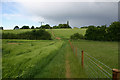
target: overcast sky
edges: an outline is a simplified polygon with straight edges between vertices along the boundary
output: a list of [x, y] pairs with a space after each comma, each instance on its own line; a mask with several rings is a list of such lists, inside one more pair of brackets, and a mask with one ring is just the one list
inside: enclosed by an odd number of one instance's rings
[[102, 0], [104, 1], [96, 0], [75, 0], [63, 0], [65, 1], [59, 0], [49, 0], [49, 3], [48, 0], [27, 0], [11, 0], [13, 1], [7, 0], [3, 0], [0, 5], [1, 6], [2, 4], [2, 9], [1, 7], [0, 12], [2, 11], [1, 15], [2, 14], [1, 19], [2, 23], [0, 23], [0, 26], [3, 26], [5, 30], [6, 29], [12, 29], [17, 25], [20, 27], [24, 25], [27, 25], [31, 27], [32, 25], [36, 27], [40, 27], [38, 26], [42, 25], [38, 22], [44, 22], [44, 24], [50, 24], [51, 26], [60, 24], [61, 23], [66, 23], [68, 19], [69, 23], [70, 21], [70, 26], [73, 27], [78, 27], [92, 25], [103, 25], [107, 24], [108, 26], [111, 22], [116, 21], [118, 21], [118, 1], [120, 0]]

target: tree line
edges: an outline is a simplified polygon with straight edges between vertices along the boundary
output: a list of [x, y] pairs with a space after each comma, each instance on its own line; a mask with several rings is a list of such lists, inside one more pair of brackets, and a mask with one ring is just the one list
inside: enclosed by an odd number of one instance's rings
[[94, 40], [101, 41], [120, 41], [120, 22], [114, 21], [116, 22], [112, 22], [109, 26], [109, 27], [105, 26], [107, 25], [97, 26], [92, 25], [84, 28], [87, 28], [85, 36], [81, 35], [83, 34], [76, 33], [70, 36], [72, 37], [69, 38], [77, 40], [78, 39]]
[[40, 30], [34, 30], [21, 33], [17, 34], [11, 33], [2, 33], [2, 39], [24, 39], [37, 40], [51, 40], [51, 34], [43, 29], [38, 29]]
[[30, 28], [29, 26], [25, 26], [25, 25], [20, 28], [17, 26], [14, 27], [14, 31], [15, 29], [54, 29], [67, 28], [72, 28], [67, 24], [59, 24], [58, 26], [54, 26], [52, 27], [48, 24], [44, 25], [39, 26], [41, 27], [36, 27], [36, 28], [33, 26]]

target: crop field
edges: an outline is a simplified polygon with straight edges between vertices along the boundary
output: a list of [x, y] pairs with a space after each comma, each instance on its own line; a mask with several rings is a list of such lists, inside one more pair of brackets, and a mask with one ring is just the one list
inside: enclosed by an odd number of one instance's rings
[[[99, 78], [105, 78], [107, 77], [103, 75], [102, 72], [101, 72], [98, 77], [96, 73], [95, 75], [96, 70], [98, 73], [97, 66], [96, 68], [95, 64], [90, 64], [90, 59], [94, 60], [94, 62], [98, 64], [100, 60], [100, 62], [105, 65], [100, 65], [102, 64], [96, 65], [98, 66], [102, 69], [106, 69], [105, 70], [112, 75], [112, 69], [114, 68], [118, 69], [118, 43], [116, 42], [101, 41], [81, 40], [76, 40], [72, 41], [71, 39], [71, 43], [74, 47], [74, 49], [72, 49], [68, 40], [72, 34], [77, 33], [77, 32], [84, 35], [86, 30], [84, 29], [51, 29], [53, 30], [47, 29], [47, 31], [51, 33], [52, 37], [54, 32], [55, 37], [59, 37], [62, 39], [58, 40], [54, 40], [56, 39], [50, 40], [23, 40], [7, 39], [3, 39], [2, 42], [2, 51], [3, 49], [2, 56], [2, 77], [5, 78], [51, 78]], [[28, 31], [30, 30], [13, 30], [9, 31], [5, 30], [2, 32], [9, 33], [7, 32], [15, 33], [19, 33], [23, 32]], [[81, 66], [81, 57], [82, 49], [84, 52], [84, 67]], [[94, 57], [97, 60], [95, 60], [91, 58], [87, 57], [87, 53], [90, 56]], [[111, 69], [110, 70], [107, 70], [106, 66], [107, 66]], [[87, 73], [92, 73], [93, 76], [87, 75], [89, 74]], [[92, 68], [95, 69], [91, 72]], [[89, 69], [88, 65], [89, 67], [90, 65], [91, 69]]]

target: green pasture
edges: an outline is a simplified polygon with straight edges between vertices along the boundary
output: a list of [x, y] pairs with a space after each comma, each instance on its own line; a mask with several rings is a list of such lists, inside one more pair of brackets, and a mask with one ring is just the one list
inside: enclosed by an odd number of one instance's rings
[[60, 49], [63, 44], [63, 41], [50, 41], [42, 40], [38, 41], [28, 40], [30, 41], [24, 40], [3, 40], [2, 49], [3, 50], [2, 57], [2, 77], [5, 78], [9, 78], [26, 77], [28, 78], [33, 77], [42, 70], [42, 68], [48, 64], [53, 57], [57, 54], [56, 51]]
[[88, 54], [94, 57], [107, 65], [112, 68], [118, 68], [118, 42], [110, 42], [96, 41], [85, 40], [82, 40], [78, 41], [72, 41], [73, 45], [78, 48], [78, 50], [82, 51], [82, 50]]
[[[97, 71], [98, 71], [99, 66], [98, 68], [96, 65], [96, 64], [103, 68], [105, 70], [112, 75], [112, 69], [117, 69], [118, 69], [118, 42], [110, 42], [96, 41], [84, 40], [80, 40], [78, 41], [72, 41], [73, 46], [76, 48], [77, 48], [77, 55], [80, 55], [80, 56], [78, 56], [80, 62], [81, 64], [81, 55], [82, 51], [81, 53], [82, 49], [84, 52], [84, 67], [87, 67], [86, 69], [89, 69], [89, 67], [86, 66], [92, 66], [93, 70], [92, 72]], [[99, 70], [100, 75], [99, 76], [104, 76], [99, 78], [107, 78], [101, 71], [101, 74]], [[97, 61], [103, 62], [102, 63], [104, 64], [110, 68], [112, 68], [110, 69], [109, 69]], [[93, 61], [96, 63], [92, 64], [90, 63], [90, 59], [95, 60]], [[94, 57], [94, 59], [93, 58], [89, 57], [87, 57], [86, 53], [90, 56]], [[89, 73], [91, 72], [87, 71], [85, 71]], [[97, 74], [95, 75], [98, 76]], [[94, 78], [93, 76], [92, 78]], [[96, 58], [97, 60], [96, 59], [95, 61]]]

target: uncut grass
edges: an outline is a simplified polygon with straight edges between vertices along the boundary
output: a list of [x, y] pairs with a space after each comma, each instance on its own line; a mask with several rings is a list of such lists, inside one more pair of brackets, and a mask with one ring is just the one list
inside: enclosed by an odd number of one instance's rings
[[52, 59], [50, 63], [46, 65], [47, 66], [43, 68], [40, 72], [41, 73], [39, 73], [34, 77], [37, 78], [65, 78], [65, 50], [66, 44], [64, 44], [57, 52], [57, 53], [53, 59]]
[[[116, 42], [109, 42], [105, 41], [107, 42], [100, 41], [96, 41], [84, 40], [80, 40], [78, 41], [72, 41], [73, 45], [77, 47], [79, 50], [79, 52], [80, 54], [83, 49], [84, 51], [84, 52], [91, 56], [92, 56], [103, 63], [108, 66], [112, 69], [114, 68], [118, 69], [118, 43]], [[110, 70], [104, 66], [99, 64], [98, 62], [93, 59], [95, 62], [96, 62], [107, 71], [112, 75], [112, 70]], [[100, 74], [105, 78], [101, 72]], [[88, 62], [89, 61], [85, 61], [84, 63]], [[86, 56], [84, 59], [87, 58]], [[96, 65], [92, 66], [95, 67], [95, 66]]]
[[68, 58], [70, 66], [70, 75], [71, 73], [70, 78], [87, 78], [87, 76], [84, 70], [85, 69], [82, 69], [81, 63], [79, 59], [79, 55], [76, 56], [76, 55], [71, 48], [69, 44], [68, 42], [67, 49], [67, 54], [70, 56]]
[[[50, 59], [54, 55], [54, 51], [57, 51], [61, 46], [63, 42], [61, 41], [62, 42], [50, 41], [36, 41], [38, 42], [34, 41], [33, 42], [25, 41], [27, 42], [23, 41], [24, 42], [26, 43], [20, 44], [6, 44], [10, 41], [8, 40], [3, 40], [3, 46], [2, 50], [3, 49], [2, 66], [3, 73], [2, 76], [4, 78], [10, 78], [25, 77], [25, 78], [32, 77], [37, 73], [37, 70], [35, 69], [39, 69], [46, 65]], [[15, 40], [12, 41], [15, 42]], [[16, 43], [18, 41], [17, 39]], [[35, 65], [40, 65], [38, 66]], [[41, 61], [42, 60], [44, 61]]]

